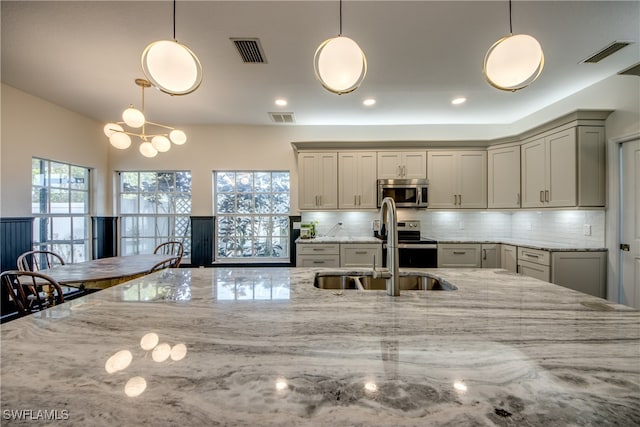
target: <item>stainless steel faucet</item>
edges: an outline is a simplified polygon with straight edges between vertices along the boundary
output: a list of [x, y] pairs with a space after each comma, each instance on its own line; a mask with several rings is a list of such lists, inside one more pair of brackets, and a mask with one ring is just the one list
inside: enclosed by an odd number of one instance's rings
[[387, 294], [391, 296], [400, 296], [399, 277], [398, 235], [397, 228], [397, 214], [395, 202], [392, 198], [387, 197], [382, 200], [380, 211], [380, 228], [385, 227], [387, 236], [387, 267], [389, 276], [386, 280], [386, 286]]

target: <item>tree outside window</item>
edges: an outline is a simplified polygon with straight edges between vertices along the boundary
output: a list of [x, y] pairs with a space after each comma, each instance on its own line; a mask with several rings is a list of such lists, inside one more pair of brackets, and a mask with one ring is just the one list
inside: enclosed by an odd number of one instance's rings
[[265, 261], [270, 259], [282, 261], [289, 258], [289, 223], [290, 197], [289, 172], [283, 171], [215, 171], [214, 176], [214, 198], [216, 218], [216, 256], [218, 261], [230, 261], [236, 259]]

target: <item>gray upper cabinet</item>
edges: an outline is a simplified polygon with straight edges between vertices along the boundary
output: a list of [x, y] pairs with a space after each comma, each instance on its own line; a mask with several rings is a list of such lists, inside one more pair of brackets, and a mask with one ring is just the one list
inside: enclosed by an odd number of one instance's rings
[[337, 190], [338, 186], [337, 179], [337, 152], [321, 152], [317, 153], [309, 152], [304, 152], [299, 154], [298, 158], [299, 180], [299, 207], [301, 210], [310, 209], [337, 209]]
[[520, 163], [521, 159], [520, 154], [520, 146], [512, 146], [503, 148], [488, 148], [488, 208], [520, 208]]
[[605, 206], [605, 174], [606, 166], [605, 159], [606, 151], [603, 127], [587, 126], [578, 126], [532, 139], [522, 145], [521, 150], [522, 207], [550, 207]]
[[392, 151], [386, 152], [382, 151], [377, 153], [377, 175], [378, 179], [425, 179], [427, 174], [426, 167], [426, 151]]
[[461, 208], [487, 208], [487, 152], [479, 151], [429, 151], [427, 157], [427, 168], [429, 184], [429, 207], [454, 209]]

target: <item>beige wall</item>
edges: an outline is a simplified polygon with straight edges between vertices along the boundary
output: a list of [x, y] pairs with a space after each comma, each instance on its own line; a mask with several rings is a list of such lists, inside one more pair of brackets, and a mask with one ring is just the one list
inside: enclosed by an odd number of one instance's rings
[[105, 189], [108, 166], [108, 150], [104, 143], [100, 123], [25, 93], [3, 84], [1, 88], [0, 174], [0, 216], [5, 217], [31, 216], [31, 157], [38, 157], [70, 163], [92, 168], [93, 194], [93, 214], [102, 214], [106, 208], [107, 202]]

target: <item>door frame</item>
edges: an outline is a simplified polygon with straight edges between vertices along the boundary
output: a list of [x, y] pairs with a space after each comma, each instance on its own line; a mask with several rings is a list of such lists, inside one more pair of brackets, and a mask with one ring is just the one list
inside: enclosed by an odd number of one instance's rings
[[620, 290], [622, 285], [621, 266], [622, 259], [620, 255], [621, 229], [622, 225], [621, 220], [622, 215], [621, 206], [621, 175], [622, 171], [620, 162], [621, 158], [622, 144], [640, 139], [640, 132], [636, 132], [619, 137], [609, 139], [608, 158], [608, 176], [609, 180], [608, 191], [608, 201], [606, 211], [606, 246], [608, 250], [607, 287], [607, 299], [619, 303], [620, 301]]

